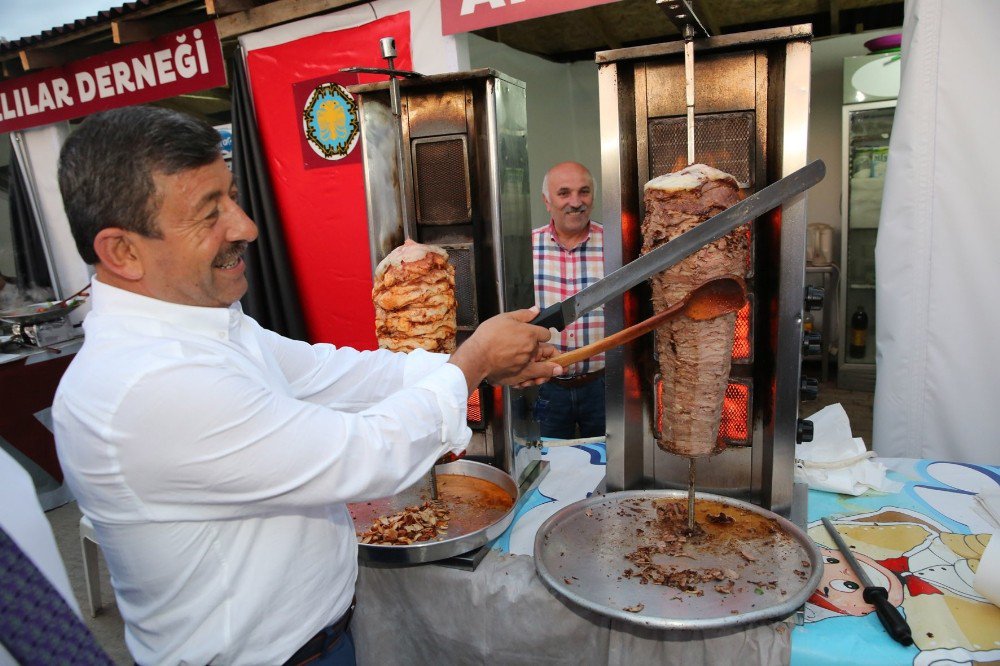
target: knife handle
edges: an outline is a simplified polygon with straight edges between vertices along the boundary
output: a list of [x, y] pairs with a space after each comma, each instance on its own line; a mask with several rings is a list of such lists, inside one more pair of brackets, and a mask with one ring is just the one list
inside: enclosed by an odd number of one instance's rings
[[533, 325], [540, 326], [544, 328], [555, 328], [561, 332], [566, 326], [563, 315], [562, 302], [560, 301], [544, 309], [529, 323]]
[[881, 587], [866, 587], [863, 592], [863, 599], [868, 603], [874, 605], [878, 617], [888, 634], [895, 640], [905, 646], [910, 646], [913, 642], [910, 629], [906, 621], [899, 612], [897, 608], [888, 601], [888, 594], [886, 589]]

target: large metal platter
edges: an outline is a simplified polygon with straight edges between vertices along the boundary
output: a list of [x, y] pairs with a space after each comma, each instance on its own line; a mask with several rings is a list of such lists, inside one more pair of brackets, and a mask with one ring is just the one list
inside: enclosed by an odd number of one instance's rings
[[[777, 514], [740, 500], [704, 493], [697, 493], [696, 511], [721, 506], [737, 519], [734, 525], [752, 525], [765, 534], [747, 534], [731, 540], [721, 537], [702, 546], [688, 544], [680, 557], [657, 553], [654, 563], [680, 570], [693, 569], [730, 568], [739, 574], [731, 594], [717, 592], [714, 581], [699, 584], [702, 596], [663, 585], [641, 583], [637, 577], [624, 577], [625, 570], [638, 568], [624, 556], [642, 546], [654, 546], [656, 531], [649, 524], [657, 518], [654, 502], [672, 501], [686, 504], [687, 492], [678, 490], [623, 491], [593, 496], [563, 508], [541, 524], [534, 543], [536, 570], [551, 591], [571, 602], [602, 615], [638, 625], [667, 630], [699, 630], [736, 627], [761, 621], [787, 617], [805, 602], [821, 581], [822, 565], [818, 548], [799, 527]], [[741, 547], [754, 561], [740, 553]]]
[[0, 320], [12, 323], [18, 323], [25, 325], [47, 322], [64, 316], [73, 310], [84, 302], [82, 298], [76, 298], [68, 302], [56, 301], [41, 303], [0, 311]]
[[[428, 541], [405, 545], [359, 544], [359, 559], [372, 562], [398, 564], [416, 564], [436, 561], [456, 556], [480, 547], [499, 537], [512, 522], [518, 498], [518, 487], [510, 475], [499, 469], [483, 463], [465, 460], [459, 460], [454, 462], [436, 466], [436, 474], [440, 476], [448, 474], [478, 478], [494, 484], [509, 494], [513, 501], [510, 510], [494, 522], [483, 526], [481, 512], [472, 507], [465, 511], [458, 507], [452, 507], [447, 537], [439, 541]], [[394, 513], [408, 506], [421, 504], [426, 498], [426, 485], [419, 483], [394, 496], [366, 502], [353, 503], [348, 506], [358, 532], [366, 531], [376, 518]]]

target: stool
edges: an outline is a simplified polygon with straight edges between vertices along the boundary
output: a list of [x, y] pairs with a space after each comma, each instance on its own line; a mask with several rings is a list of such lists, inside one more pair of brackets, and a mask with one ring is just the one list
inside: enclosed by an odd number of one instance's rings
[[101, 598], [98, 559], [99, 549], [94, 528], [91, 522], [86, 516], [82, 516], [80, 522], [80, 537], [86, 583], [87, 594], [91, 617], [96, 617], [98, 611], [101, 607]]

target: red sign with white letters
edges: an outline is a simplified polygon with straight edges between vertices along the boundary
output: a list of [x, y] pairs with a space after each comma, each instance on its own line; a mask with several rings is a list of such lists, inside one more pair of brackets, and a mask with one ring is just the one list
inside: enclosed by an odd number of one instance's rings
[[442, 34], [447, 35], [471, 31], [565, 12], [613, 2], [618, 0], [440, 0], [442, 18]]
[[207, 22], [164, 35], [151, 41], [133, 44], [68, 64], [0, 82], [0, 134], [84, 116], [98, 111], [144, 103], [219, 86], [226, 85], [226, 72], [221, 45], [214, 22]]

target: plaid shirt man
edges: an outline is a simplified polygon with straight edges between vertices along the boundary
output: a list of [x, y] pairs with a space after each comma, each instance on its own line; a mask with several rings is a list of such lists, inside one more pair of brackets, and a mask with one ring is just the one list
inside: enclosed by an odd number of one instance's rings
[[[591, 220], [589, 233], [585, 241], [570, 250], [565, 249], [557, 240], [555, 225], [551, 220], [547, 226], [532, 230], [534, 281], [536, 304], [542, 309], [570, 297], [603, 277], [603, 226]], [[559, 337], [550, 341], [562, 352], [579, 348], [604, 337], [604, 312], [602, 307], [588, 313], [565, 328]], [[567, 368], [565, 376], [578, 376], [604, 368], [605, 355], [601, 353]]]

